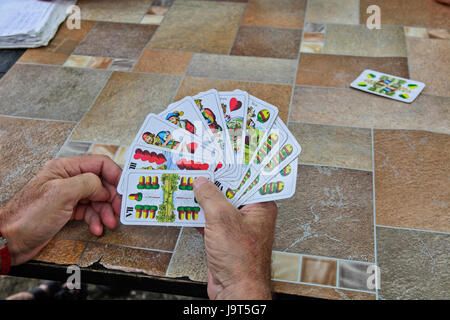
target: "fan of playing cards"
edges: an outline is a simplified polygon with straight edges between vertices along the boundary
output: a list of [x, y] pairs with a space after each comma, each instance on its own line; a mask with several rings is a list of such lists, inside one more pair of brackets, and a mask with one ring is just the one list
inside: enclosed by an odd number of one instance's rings
[[195, 199], [193, 188], [194, 180], [198, 177], [205, 177], [214, 182], [234, 206], [238, 207], [245, 204], [289, 198], [295, 193], [297, 175], [298, 157], [302, 148], [280, 118], [276, 107], [241, 90], [222, 92], [212, 89], [192, 97], [187, 97], [169, 105], [167, 109], [159, 114], [149, 114], [130, 147], [117, 190], [122, 196], [121, 223], [132, 225], [205, 226], [205, 220], [202, 208]]

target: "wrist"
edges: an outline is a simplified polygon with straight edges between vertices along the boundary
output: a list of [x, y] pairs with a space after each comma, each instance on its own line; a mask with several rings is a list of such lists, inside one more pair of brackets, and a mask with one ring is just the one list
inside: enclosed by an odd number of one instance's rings
[[0, 208], [0, 231], [2, 234], [3, 238], [5, 238], [8, 244], [8, 249], [10, 257], [10, 262], [11, 266], [17, 265], [20, 259], [19, 254], [20, 251], [18, 247], [18, 242], [14, 234], [13, 228], [11, 227], [11, 223], [8, 223], [8, 220], [11, 220], [11, 216], [12, 216], [6, 208]]

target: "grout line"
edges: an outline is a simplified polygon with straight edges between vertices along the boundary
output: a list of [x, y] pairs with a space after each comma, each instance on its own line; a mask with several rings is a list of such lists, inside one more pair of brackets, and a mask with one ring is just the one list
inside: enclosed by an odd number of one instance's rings
[[339, 280], [340, 266], [340, 261], [338, 260], [336, 264], [337, 265], [336, 272], [336, 285], [338, 288], [339, 284], [339, 282], [340, 278]]
[[322, 164], [308, 163], [303, 163], [299, 158], [299, 165], [312, 166], [329, 167], [335, 168], [352, 170], [361, 171], [369, 173], [369, 172], [373, 173], [375, 171], [365, 169], [348, 167], [333, 165]]
[[[375, 264], [378, 268], [377, 249], [376, 226], [376, 207], [375, 198], [376, 200], [375, 193], [375, 161], [374, 140], [374, 131], [375, 130], [371, 129], [371, 140], [372, 162], [373, 173], [372, 178], [372, 186], [373, 190], [372, 194], [373, 198], [373, 228], [374, 250], [374, 254]], [[376, 297], [378, 301], [378, 287], [377, 285], [375, 289], [376, 293]]]
[[409, 61], [408, 56], [408, 55], [407, 38], [405, 28], [407, 27], [403, 26], [402, 31], [403, 29], [404, 41], [405, 51], [407, 63], [408, 73], [408, 78], [410, 78], [411, 77]]
[[243, 19], [245, 15], [246, 11], [248, 7], [248, 2], [247, 2], [244, 9], [240, 20], [238, 25], [237, 26], [236, 34], [235, 35], [229, 50], [228, 53], [229, 57], [231, 54], [231, 52], [235, 44], [235, 42], [237, 38], [240, 28], [241, 28]]
[[409, 231], [423, 232], [439, 234], [448, 235], [450, 235], [450, 232], [439, 231], [420, 229], [410, 228], [402, 227], [398, 227], [382, 225], [376, 225], [376, 227], [388, 228], [400, 230]]
[[362, 289], [347, 288], [336, 286], [325, 285], [312, 283], [304, 282], [300, 282], [302, 281], [297, 282], [289, 280], [286, 280], [273, 278], [270, 280], [281, 282], [296, 284], [308, 285], [318, 287], [334, 289], [341, 290], [349, 291], [366, 293], [371, 294], [375, 294], [375, 291], [362, 290]]
[[[273, 85], [292, 86], [292, 84], [287, 82], [279, 83], [266, 81], [256, 80], [243, 80], [224, 78], [220, 78], [208, 77], [202, 76], [202, 77], [187, 75], [189, 77], [199, 79], [208, 79], [224, 81], [235, 81], [252, 83], [267, 84]], [[290, 59], [288, 60], [292, 60], [294, 59]]]
[[165, 276], [168, 277], [168, 273], [174, 256], [175, 252], [182, 234], [184, 227], [181, 227], [178, 237], [173, 250], [172, 253], [169, 263], [167, 267]]
[[77, 121], [73, 120], [68, 120], [54, 119], [50, 119], [33, 117], [19, 116], [15, 115], [1, 114], [0, 112], [0, 117], [5, 117], [18, 119], [31, 120], [35, 120], [53, 122], [72, 123], [77, 123]]
[[300, 282], [301, 280], [302, 263], [303, 261], [303, 255], [300, 255], [299, 258], [299, 267], [297, 279], [297, 282]]

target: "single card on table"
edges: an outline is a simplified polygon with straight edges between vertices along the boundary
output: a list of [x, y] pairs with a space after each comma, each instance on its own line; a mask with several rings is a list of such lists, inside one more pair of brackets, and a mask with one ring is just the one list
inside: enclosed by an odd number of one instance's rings
[[[278, 116], [278, 108], [270, 104], [251, 95], [249, 95], [249, 102], [247, 114], [243, 162], [243, 169], [238, 179], [236, 179], [234, 187], [237, 187], [248, 169], [249, 163], [253, 156], [256, 150], [260, 148], [264, 142], [274, 122]], [[244, 92], [240, 90], [235, 90], [235, 92]]]
[[122, 203], [120, 219], [123, 224], [130, 225], [145, 225], [202, 227], [206, 224], [203, 210], [196, 201], [193, 189], [193, 182], [198, 177], [203, 177], [213, 180], [213, 176], [209, 173], [205, 171], [167, 171], [163, 170], [149, 171], [144, 170], [131, 172], [126, 176], [125, 185], [125, 192], [122, 198]]
[[223, 108], [225, 121], [228, 129], [228, 135], [232, 149], [234, 158], [233, 173], [223, 179], [234, 180], [236, 175], [239, 176], [243, 166], [242, 166], [245, 137], [245, 125], [247, 120], [248, 98], [248, 93], [243, 91], [237, 92], [233, 91], [231, 92], [219, 92], [219, 96], [222, 108]]
[[268, 162], [270, 158], [278, 152], [287, 139], [288, 135], [288, 131], [284, 126], [281, 119], [277, 118], [268, 135], [264, 142], [254, 155], [250, 161], [250, 165], [246, 170], [244, 175], [239, 182], [238, 186], [234, 187], [235, 183], [226, 181], [216, 181], [215, 183], [224, 194], [232, 203], [238, 200], [240, 196], [251, 182], [256, 179], [263, 166]]
[[425, 87], [424, 83], [403, 78], [367, 69], [355, 80], [351, 83], [351, 87], [364, 91], [396, 100], [408, 103], [413, 102]]
[[222, 148], [224, 160], [223, 166], [215, 172], [216, 179], [225, 174], [229, 170], [230, 164], [234, 158], [234, 156], [231, 152], [232, 149], [228, 135], [227, 125], [225, 121], [223, 110], [221, 106], [218, 91], [213, 89], [200, 93], [192, 97], [196, 105], [197, 105], [218, 145]]
[[[290, 198], [294, 195], [296, 188], [297, 175], [298, 163], [298, 158], [297, 158], [287, 165], [276, 175], [257, 190], [253, 188], [244, 204], [239, 199], [236, 203], [236, 206], [244, 205], [261, 202], [271, 201]], [[241, 198], [247, 196], [244, 192]]]
[[[275, 176], [288, 164], [297, 158], [301, 152], [301, 147], [300, 145], [292, 134], [281, 120], [277, 119], [276, 125], [280, 127], [280, 132], [284, 132], [288, 135], [286, 141], [282, 144], [280, 144], [278, 148], [266, 156], [261, 164], [256, 167], [260, 168], [256, 176], [253, 174], [234, 196], [231, 200], [232, 204], [236, 205], [244, 203], [253, 193], [253, 190], [258, 190]], [[254, 157], [252, 164], [249, 170], [251, 170], [253, 166], [259, 162], [258, 157]]]
[[165, 148], [154, 146], [132, 145], [128, 151], [126, 160], [120, 180], [117, 187], [117, 191], [121, 194], [123, 194], [124, 188], [124, 180], [128, 173], [137, 170], [153, 170], [197, 170], [213, 172], [215, 164], [210, 164], [207, 159], [196, 158], [195, 154], [187, 153], [182, 153]]

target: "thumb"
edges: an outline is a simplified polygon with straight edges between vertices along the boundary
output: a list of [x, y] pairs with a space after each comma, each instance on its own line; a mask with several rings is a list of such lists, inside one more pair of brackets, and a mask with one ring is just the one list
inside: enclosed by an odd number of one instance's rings
[[220, 218], [221, 215], [225, 214], [229, 215], [237, 211], [229, 201], [225, 197], [219, 189], [212, 182], [207, 179], [203, 177], [197, 177], [194, 182], [194, 191], [196, 199], [205, 212], [205, 219], [207, 220], [213, 218]]
[[89, 173], [84, 173], [68, 178], [62, 179], [61, 186], [61, 196], [64, 200], [77, 202], [83, 199], [88, 199], [92, 201], [106, 201], [110, 198], [110, 194], [108, 190], [103, 186], [99, 176], [93, 173], [87, 172]]

